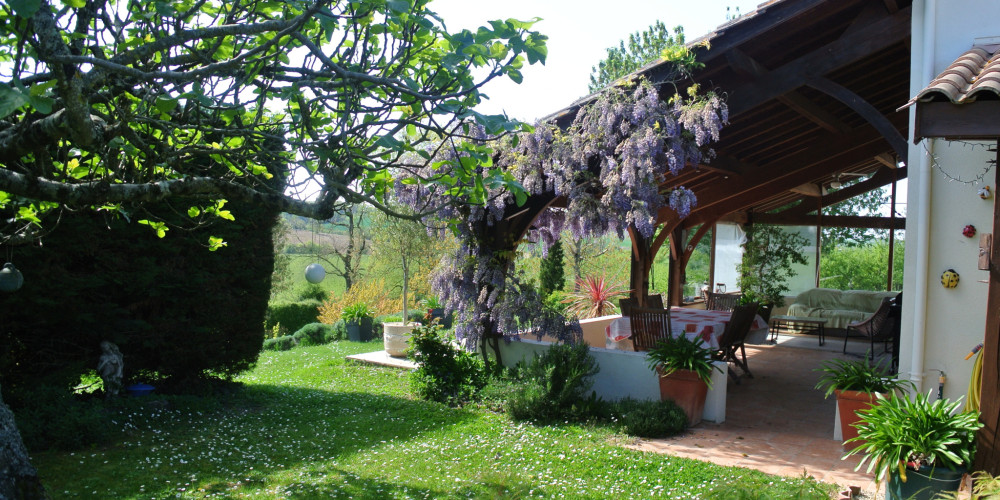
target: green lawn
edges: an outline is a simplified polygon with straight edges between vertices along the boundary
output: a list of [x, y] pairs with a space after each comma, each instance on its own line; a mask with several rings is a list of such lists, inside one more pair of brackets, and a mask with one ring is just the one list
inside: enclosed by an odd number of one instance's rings
[[543, 427], [514, 423], [504, 416], [476, 408], [454, 409], [410, 397], [406, 371], [345, 363], [344, 355], [372, 350], [375, 344], [341, 343], [262, 354], [256, 369], [239, 379], [245, 385], [220, 400], [150, 397], [138, 400], [116, 420], [122, 431], [121, 440], [109, 448], [34, 454], [33, 460], [54, 498], [505, 498], [696, 498], [719, 484], [737, 484], [766, 495], [760, 498], [795, 498], [794, 488], [802, 482], [738, 468], [722, 467], [696, 461], [628, 450], [617, 444], [626, 437], [613, 435], [610, 431], [574, 425]]

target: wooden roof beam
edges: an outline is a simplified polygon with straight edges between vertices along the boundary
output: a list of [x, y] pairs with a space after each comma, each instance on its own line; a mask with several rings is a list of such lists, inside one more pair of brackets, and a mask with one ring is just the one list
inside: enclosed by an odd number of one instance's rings
[[[698, 201], [697, 210], [702, 211], [749, 191], [759, 191], [758, 200], [779, 191], [784, 191], [819, 178], [824, 174], [839, 170], [834, 166], [829, 166], [831, 161], [850, 153], [861, 147], [876, 142], [883, 143], [881, 147], [867, 154], [863, 159], [867, 159], [884, 150], [884, 143], [877, 137], [873, 137], [871, 128], [866, 126], [844, 136], [822, 137], [804, 145], [800, 151], [764, 167], [757, 167], [750, 171], [754, 175], [748, 175], [741, 178], [717, 183], [707, 189], [696, 191]], [[790, 184], [784, 181], [789, 177], [816, 164], [828, 165], [825, 171]], [[838, 166], [855, 163], [862, 160], [857, 159], [852, 161], [833, 162]], [[780, 189], [770, 188], [777, 182], [784, 186]], [[849, 154], [849, 158], [855, 158], [858, 154]]]
[[903, 161], [907, 162], [908, 150], [906, 140], [890, 121], [873, 106], [851, 90], [826, 78], [814, 78], [806, 82], [809, 86], [826, 94], [836, 99], [852, 109], [862, 117], [880, 133], [890, 145], [898, 157]]
[[[890, 184], [895, 180], [904, 179], [907, 175], [907, 167], [897, 169], [894, 177], [892, 170], [884, 167], [878, 170], [872, 177], [863, 181], [831, 193], [826, 196], [822, 199], [824, 206], [830, 206]], [[815, 212], [817, 208], [806, 203], [793, 207], [781, 212], [782, 215], [803, 215]]]
[[[829, 157], [821, 162], [789, 170], [785, 173], [776, 175], [763, 182], [751, 186], [726, 184], [721, 183], [716, 189], [708, 189], [696, 193], [700, 204], [683, 222], [684, 227], [692, 227], [716, 217], [749, 207], [777, 191], [785, 191], [835, 170], [837, 165], [850, 164], [870, 158], [885, 146], [880, 140], [856, 144], [852, 149], [846, 149], [840, 154]], [[721, 200], [713, 203], [712, 199]], [[787, 168], [789, 164], [781, 165]], [[707, 202], [701, 206], [702, 201]]]
[[910, 36], [910, 7], [906, 7], [863, 28], [846, 35], [831, 43], [769, 72], [767, 76], [745, 84], [730, 91], [729, 110], [731, 118], [747, 111], [803, 85], [810, 79], [822, 77], [831, 72], [905, 40]]
[[[852, 129], [831, 113], [793, 90], [785, 94], [776, 97], [776, 99], [806, 118], [832, 133], [841, 134], [847, 133]], [[726, 56], [729, 63], [738, 73], [755, 78], [765, 77], [769, 74], [769, 70], [751, 57], [738, 49], [732, 49]]]

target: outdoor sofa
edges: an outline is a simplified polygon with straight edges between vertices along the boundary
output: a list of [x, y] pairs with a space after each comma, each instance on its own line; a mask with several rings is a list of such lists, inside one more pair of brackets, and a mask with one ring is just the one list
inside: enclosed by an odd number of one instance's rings
[[814, 288], [798, 295], [793, 303], [789, 306], [787, 314], [791, 316], [829, 319], [825, 328], [846, 328], [849, 323], [863, 320], [868, 317], [878, 309], [883, 298], [894, 297], [900, 292], [879, 292], [859, 290], [841, 290], [821, 288]]

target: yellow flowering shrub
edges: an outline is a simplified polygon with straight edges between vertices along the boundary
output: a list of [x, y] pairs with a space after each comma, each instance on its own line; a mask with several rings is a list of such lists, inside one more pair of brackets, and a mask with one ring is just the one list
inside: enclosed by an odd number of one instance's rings
[[354, 303], [364, 303], [378, 315], [383, 315], [397, 313], [401, 310], [401, 299], [390, 297], [383, 279], [373, 279], [353, 284], [350, 290], [338, 297], [331, 296], [320, 306], [318, 320], [323, 323], [332, 324], [339, 320], [344, 308]]

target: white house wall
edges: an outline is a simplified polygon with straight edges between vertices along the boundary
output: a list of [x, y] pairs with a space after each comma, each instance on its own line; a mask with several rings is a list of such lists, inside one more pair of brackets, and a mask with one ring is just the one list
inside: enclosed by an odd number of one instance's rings
[[[924, 392], [937, 387], [939, 371], [947, 373], [944, 396], [953, 399], [967, 394], [973, 363], [964, 359], [969, 350], [983, 340], [988, 285], [979, 281], [987, 279], [987, 272], [977, 270], [979, 237], [965, 238], [961, 229], [968, 224], [974, 225], [979, 233], [992, 231], [993, 199], [985, 201], [976, 196], [980, 186], [949, 180], [946, 174], [965, 180], [975, 179], [995, 156], [984, 147], [940, 140], [927, 141], [915, 146], [912, 141], [909, 150], [910, 179], [907, 192], [906, 258], [904, 268], [904, 298], [900, 366], [901, 375], [918, 383]], [[971, 47], [976, 37], [1000, 36], [1000, 0], [916, 0], [913, 6], [914, 18], [912, 48], [911, 95], [915, 95], [956, 58]], [[952, 268], [962, 276], [957, 289], [945, 289], [939, 282], [941, 273]], [[991, 168], [984, 179], [994, 189], [995, 172]], [[921, 203], [929, 208], [925, 223], [919, 214]], [[925, 28], [930, 28], [931, 39], [923, 39]], [[926, 281], [926, 289], [920, 290], [919, 280]], [[925, 13], [932, 13], [933, 19], [925, 19]]]

